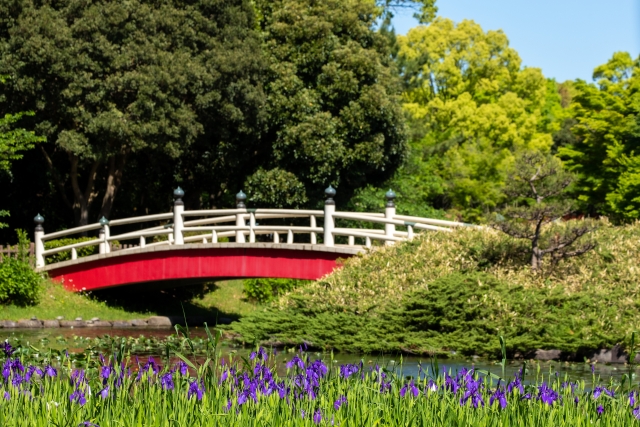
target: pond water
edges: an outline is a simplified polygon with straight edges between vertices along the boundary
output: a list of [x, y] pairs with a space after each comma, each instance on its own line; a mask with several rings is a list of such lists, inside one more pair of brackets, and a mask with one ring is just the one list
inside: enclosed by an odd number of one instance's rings
[[[61, 328], [57, 329], [0, 329], [0, 340], [17, 338], [25, 345], [30, 345], [43, 350], [48, 348], [57, 349], [67, 349], [71, 351], [82, 351], [86, 346], [86, 339], [103, 337], [107, 335], [113, 337], [143, 337], [163, 339], [176, 333], [173, 329], [151, 329], [81, 328], [77, 329]], [[432, 361], [427, 357], [419, 357], [395, 354], [367, 354], [333, 353], [333, 364], [337, 366], [342, 364], [363, 362], [365, 366], [379, 365], [390, 369], [401, 370], [404, 375], [417, 376], [420, 370], [432, 375]], [[527, 378], [532, 381], [537, 375], [546, 377], [559, 375], [562, 380], [566, 376], [571, 381], [584, 380], [587, 386], [592, 383], [593, 376], [590, 364], [552, 361], [527, 361]], [[502, 374], [498, 361], [479, 358], [470, 359], [462, 358], [438, 359], [439, 371], [450, 371], [455, 373], [463, 368], [489, 371], [498, 375]], [[640, 369], [622, 365], [595, 364], [595, 376], [606, 382], [610, 380], [620, 381], [625, 374], [633, 374], [637, 379]], [[222, 352], [225, 357], [248, 356], [251, 350], [223, 342]], [[279, 368], [278, 372], [283, 375], [286, 371], [285, 363], [293, 357], [294, 351], [278, 351], [276, 357]], [[512, 378], [521, 368], [524, 362], [519, 360], [511, 360], [506, 367], [507, 378]], [[202, 328], [192, 327], [189, 331], [192, 338], [206, 338], [206, 331]], [[309, 352], [310, 358], [319, 358], [327, 362], [332, 359], [330, 353]], [[160, 356], [159, 353], [141, 351], [140, 359], [143, 363], [150, 356]]]

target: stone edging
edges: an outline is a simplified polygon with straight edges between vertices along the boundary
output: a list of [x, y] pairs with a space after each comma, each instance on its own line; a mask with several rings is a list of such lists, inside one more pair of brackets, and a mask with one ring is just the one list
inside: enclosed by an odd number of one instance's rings
[[[0, 320], [0, 328], [9, 329], [27, 329], [50, 328], [153, 328], [170, 328], [177, 324], [184, 324], [186, 320], [182, 317], [174, 316], [152, 316], [146, 319], [123, 320], [107, 321], [95, 317], [90, 320], [84, 320], [80, 317], [73, 320], [66, 320], [61, 317], [54, 320], [40, 320], [35, 318], [27, 319], [21, 319], [17, 321], [7, 320]], [[230, 323], [231, 319], [224, 318], [214, 319], [199, 317], [186, 317], [187, 324], [195, 326], [199, 326], [205, 323], [212, 326], [218, 323]]]

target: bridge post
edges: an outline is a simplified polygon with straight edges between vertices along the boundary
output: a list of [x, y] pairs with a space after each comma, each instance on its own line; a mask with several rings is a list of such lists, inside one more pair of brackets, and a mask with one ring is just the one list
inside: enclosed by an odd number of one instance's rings
[[110, 244], [108, 240], [110, 236], [109, 227], [109, 221], [103, 216], [99, 221], [101, 228], [99, 232], [99, 239], [103, 240], [99, 245], [99, 254], [104, 254], [110, 252]]
[[34, 234], [35, 252], [35, 256], [36, 268], [45, 267], [45, 262], [43, 253], [44, 251], [44, 243], [42, 239], [44, 235], [44, 229], [42, 225], [44, 222], [44, 218], [38, 213], [34, 220], [36, 225]]
[[[396, 194], [390, 189], [385, 195], [386, 200], [385, 211], [385, 218], [388, 219], [393, 220], [396, 214], [396, 210], [394, 200], [396, 198]], [[388, 237], [394, 237], [395, 229], [395, 224], [385, 224], [385, 235]], [[393, 245], [394, 241], [386, 241], [385, 244], [388, 245]]]
[[173, 191], [173, 194], [175, 199], [174, 204], [174, 208], [173, 215], [174, 213], [173, 230], [174, 244], [179, 245], [184, 244], [183, 231], [184, 226], [182, 214], [184, 211], [184, 204], [182, 198], [185, 194], [183, 190], [179, 187]]
[[[245, 201], [247, 197], [245, 193], [241, 190], [236, 196], [236, 209], [246, 209]], [[236, 216], [236, 226], [241, 227], [246, 226], [244, 215], [239, 212]], [[242, 230], [236, 230], [236, 243], [245, 243], [245, 238], [244, 234]]]
[[332, 198], [336, 195], [336, 191], [331, 185], [324, 191], [327, 198], [325, 201], [324, 212], [324, 245], [328, 247], [334, 247], [334, 239], [333, 232], [335, 227], [333, 215], [335, 212], [335, 202]]

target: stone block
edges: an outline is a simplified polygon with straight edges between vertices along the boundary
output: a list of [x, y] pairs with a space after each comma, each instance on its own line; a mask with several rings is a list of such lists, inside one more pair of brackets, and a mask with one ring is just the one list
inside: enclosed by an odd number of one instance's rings
[[539, 360], [559, 360], [561, 356], [561, 350], [545, 350], [539, 349], [534, 352], [536, 353], [535, 354], [534, 359]]
[[42, 328], [42, 324], [39, 320], [35, 320], [19, 319], [17, 323], [17, 327], [20, 328]]
[[86, 327], [85, 323], [83, 321], [71, 320], [63, 320], [59, 322], [61, 327], [65, 327], [72, 328], [70, 327], [77, 328], [82, 328]]
[[91, 327], [98, 328], [110, 328], [112, 327], [112, 323], [108, 321], [101, 320], [97, 320], [92, 322]]
[[60, 326], [60, 322], [57, 320], [44, 320], [43, 325], [44, 328], [59, 328]]
[[165, 316], [153, 316], [148, 319], [147, 318], [147, 323], [149, 326], [158, 327], [171, 327], [172, 323], [170, 318]]
[[142, 319], [135, 319], [131, 321], [132, 326], [137, 327], [147, 327], [147, 321]]
[[0, 321], [0, 324], [2, 328], [16, 328], [17, 326], [17, 322], [9, 320], [2, 320], [4, 321]]
[[628, 355], [624, 353], [622, 349], [619, 345], [615, 345], [610, 350], [602, 349], [588, 357], [592, 362], [605, 363], [626, 363], [628, 359]]
[[133, 326], [131, 322], [127, 321], [115, 321], [112, 323], [112, 327], [115, 328], [129, 328]]

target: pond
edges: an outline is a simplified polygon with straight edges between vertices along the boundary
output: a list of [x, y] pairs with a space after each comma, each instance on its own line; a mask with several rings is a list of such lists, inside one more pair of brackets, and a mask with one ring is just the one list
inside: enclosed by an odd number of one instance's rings
[[[109, 337], [153, 338], [160, 341], [175, 335], [175, 329], [151, 329], [83, 328], [79, 329], [57, 328], [55, 329], [0, 329], [0, 339], [19, 339], [23, 345], [36, 347], [41, 350], [50, 349], [67, 349], [71, 352], [81, 352], [98, 339]], [[338, 366], [349, 363], [356, 364], [362, 362], [367, 366], [378, 365], [397, 370], [402, 369], [403, 374], [409, 376], [417, 376], [420, 370], [432, 375], [432, 360], [427, 357], [419, 357], [395, 354], [367, 354], [333, 353], [333, 364]], [[527, 378], [532, 382], [537, 375], [549, 376], [558, 373], [562, 379], [566, 375], [569, 381], [584, 380], [588, 388], [593, 379], [591, 364], [585, 363], [574, 363], [554, 361], [527, 361]], [[501, 375], [501, 367], [497, 361], [480, 358], [448, 358], [437, 360], [440, 373], [444, 369], [456, 372], [463, 368], [489, 371], [497, 375]], [[595, 377], [600, 377], [600, 382], [620, 381], [623, 375], [631, 373], [637, 377], [638, 368], [625, 365], [594, 364]], [[224, 357], [247, 357], [252, 349], [237, 346], [229, 342], [222, 342], [221, 350]], [[292, 357], [296, 350], [291, 348], [289, 351], [277, 351], [276, 358], [279, 368], [277, 373], [284, 375], [286, 371], [285, 364]], [[156, 348], [142, 346], [131, 352], [139, 356], [141, 362], [145, 362], [149, 356], [161, 357], [161, 352]], [[510, 360], [505, 369], [507, 378], [512, 378], [522, 367], [524, 362], [520, 360]], [[207, 335], [204, 328], [193, 327], [189, 329], [190, 337], [206, 339]], [[311, 358], [319, 358], [327, 361], [331, 359], [331, 353], [309, 352]]]

